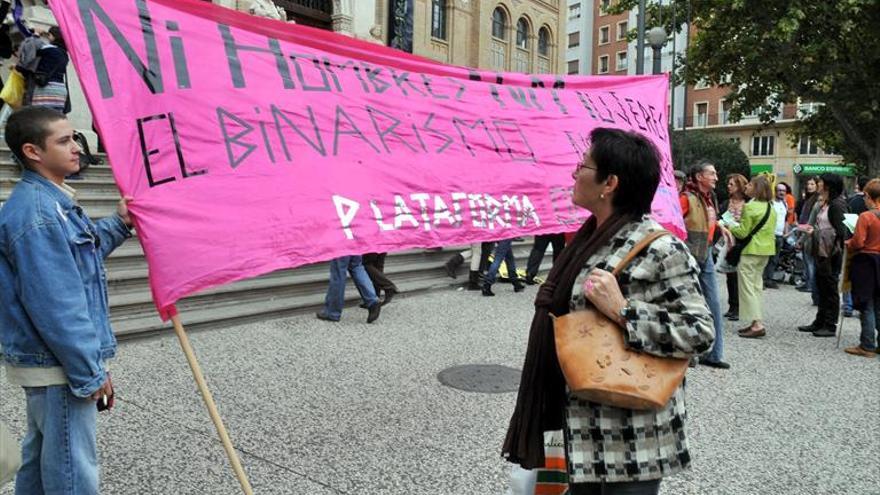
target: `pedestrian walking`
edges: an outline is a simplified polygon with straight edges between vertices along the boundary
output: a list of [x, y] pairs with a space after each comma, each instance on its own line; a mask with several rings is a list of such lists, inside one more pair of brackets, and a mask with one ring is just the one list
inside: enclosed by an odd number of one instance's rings
[[738, 333], [741, 338], [758, 338], [766, 335], [766, 328], [764, 324], [763, 297], [763, 271], [769, 259], [775, 252], [776, 213], [771, 205], [773, 194], [770, 180], [765, 175], [759, 175], [751, 179], [744, 193], [751, 199], [745, 204], [739, 224], [723, 220], [734, 237], [745, 245], [737, 265], [738, 283], [739, 315], [740, 320], [750, 322], [749, 326], [740, 329]]
[[580, 400], [568, 392], [555, 353], [552, 314], [558, 316], [591, 306], [621, 325], [626, 347], [661, 357], [687, 358], [710, 351], [714, 336], [713, 322], [700, 288], [699, 269], [684, 243], [673, 236], [662, 236], [629, 264], [617, 279], [608, 272], [643, 238], [664, 228], [650, 218], [651, 204], [660, 179], [660, 158], [653, 144], [638, 134], [614, 129], [597, 128], [590, 133], [591, 147], [574, 172], [573, 202], [593, 213], [558, 260], [538, 293], [516, 405], [502, 451], [507, 460], [530, 470], [544, 465], [544, 430], [563, 429], [571, 495], [606, 493], [643, 495], [658, 493], [662, 477], [675, 475], [690, 466], [690, 455], [685, 424], [687, 416], [683, 382], [666, 405], [658, 410], [631, 410]]
[[115, 214], [94, 223], [76, 202], [76, 193], [63, 179], [79, 167], [79, 148], [73, 139], [73, 128], [63, 114], [51, 108], [35, 106], [16, 111], [7, 122], [5, 141], [23, 168], [22, 178], [0, 211], [0, 342], [9, 382], [24, 388], [28, 429], [22, 445], [22, 464], [16, 479], [16, 494], [63, 493], [87, 495], [98, 494], [99, 481], [96, 427], [98, 410], [112, 406], [113, 388], [106, 362], [117, 354], [116, 340], [110, 327], [104, 259], [132, 233], [126, 198], [119, 203]]
[[878, 331], [880, 331], [880, 208], [880, 180], [873, 179], [860, 188], [863, 193], [866, 210], [859, 215], [853, 237], [845, 243], [850, 253], [854, 253], [850, 272], [854, 308], [859, 310], [861, 332], [859, 345], [843, 349], [849, 354], [867, 357], [876, 357], [878, 349], [877, 344]]
[[723, 317], [716, 279], [715, 263], [712, 250], [717, 234], [724, 235], [732, 242], [732, 238], [723, 225], [718, 222], [718, 202], [714, 191], [718, 178], [715, 166], [707, 161], [701, 161], [691, 167], [685, 188], [680, 197], [680, 203], [687, 232], [686, 244], [700, 267], [699, 281], [707, 304], [712, 314], [715, 333], [715, 340], [711, 352], [698, 360], [701, 364], [721, 369], [727, 369], [731, 366], [723, 360]]
[[[744, 176], [740, 174], [730, 174], [727, 179], [728, 199], [721, 204], [721, 218], [727, 218], [734, 223], [740, 223], [743, 210], [748, 199], [745, 194], [745, 190], [748, 184], [748, 179]], [[738, 275], [735, 266], [733, 270], [725, 274], [728, 297], [728, 310], [724, 315], [729, 321], [739, 321]], [[728, 245], [732, 247], [732, 243]]]
[[501, 263], [504, 262], [507, 269], [508, 277], [513, 285], [515, 292], [522, 292], [525, 288], [519, 279], [517, 274], [515, 261], [512, 249], [513, 238], [502, 240], [497, 243], [493, 255], [494, 259], [488, 269], [482, 285], [482, 296], [495, 296], [490, 287], [496, 282]]
[[565, 238], [563, 233], [557, 233], [555, 234], [544, 234], [535, 236], [533, 247], [528, 258], [525, 281], [526, 285], [535, 285], [536, 283], [534, 279], [537, 275], [541, 264], [545, 255], [548, 245], [552, 245], [553, 252], [552, 256], [554, 264], [565, 247]]
[[372, 323], [378, 319], [380, 313], [381, 305], [376, 294], [372, 283], [363, 264], [362, 256], [355, 255], [339, 257], [330, 261], [330, 277], [328, 289], [325, 298], [324, 309], [316, 314], [318, 319], [337, 323], [341, 318], [344, 302], [347, 274], [350, 274], [360, 295], [368, 310], [367, 323]]
[[810, 245], [811, 253], [816, 260], [816, 280], [819, 297], [817, 314], [812, 324], [797, 327], [799, 331], [810, 333], [817, 337], [835, 337], [840, 307], [840, 296], [838, 284], [841, 269], [844, 243], [847, 235], [847, 230], [844, 224], [844, 215], [848, 210], [843, 191], [843, 179], [837, 174], [825, 173], [820, 178], [818, 185], [820, 193], [820, 201], [814, 223], [805, 227], [805, 231], [811, 235]]
[[398, 292], [397, 286], [385, 275], [384, 270], [387, 253], [368, 253], [363, 256], [363, 264], [373, 285], [376, 296], [379, 297], [384, 293], [384, 298], [381, 299], [381, 304], [384, 305], [388, 304]]

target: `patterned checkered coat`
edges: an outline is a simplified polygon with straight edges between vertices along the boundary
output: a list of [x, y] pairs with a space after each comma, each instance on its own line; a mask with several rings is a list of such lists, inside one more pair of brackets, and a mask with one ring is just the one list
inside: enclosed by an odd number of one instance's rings
[[[571, 481], [576, 483], [601, 481], [616, 482], [658, 479], [678, 472], [688, 467], [690, 459], [684, 426], [686, 415], [684, 383], [664, 408], [656, 411], [637, 411], [615, 408], [570, 397], [566, 412], [566, 435]], [[630, 304], [623, 312], [627, 322], [625, 336], [628, 346], [654, 355], [684, 358], [703, 353], [710, 349], [714, 339], [713, 322], [701, 291], [698, 278], [699, 268], [683, 242], [672, 236], [665, 236], [655, 241], [619, 275], [620, 288]], [[585, 303], [582, 287], [589, 272], [595, 267], [611, 271], [646, 234], [663, 228], [647, 216], [638, 221], [625, 226], [606, 247], [601, 249], [587, 261], [574, 286], [571, 301], [571, 310], [584, 309]]]

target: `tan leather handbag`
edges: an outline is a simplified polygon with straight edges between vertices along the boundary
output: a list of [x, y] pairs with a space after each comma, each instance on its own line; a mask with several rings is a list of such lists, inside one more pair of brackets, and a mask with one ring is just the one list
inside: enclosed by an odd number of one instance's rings
[[[573, 395], [581, 399], [616, 407], [636, 410], [659, 409], [665, 406], [682, 382], [688, 367], [688, 359], [663, 358], [627, 349], [624, 340], [623, 329], [595, 308], [589, 308], [553, 318], [557, 357], [569, 388]], [[632, 259], [655, 240], [670, 233], [661, 230], [647, 236], [635, 246], [613, 271], [615, 277], [627, 266]]]

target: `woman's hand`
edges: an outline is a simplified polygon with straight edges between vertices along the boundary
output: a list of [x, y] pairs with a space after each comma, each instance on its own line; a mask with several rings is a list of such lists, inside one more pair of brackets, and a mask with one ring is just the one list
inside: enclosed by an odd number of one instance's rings
[[620, 314], [621, 310], [626, 307], [628, 303], [622, 294], [617, 280], [612, 273], [599, 269], [594, 269], [589, 275], [583, 286], [583, 292], [586, 298], [602, 313], [614, 321], [624, 326], [625, 322]]

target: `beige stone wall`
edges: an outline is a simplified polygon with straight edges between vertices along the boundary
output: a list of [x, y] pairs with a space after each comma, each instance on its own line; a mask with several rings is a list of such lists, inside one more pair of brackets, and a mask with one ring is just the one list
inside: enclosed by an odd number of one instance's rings
[[[432, 15], [432, 0], [414, 0], [414, 53], [442, 62], [457, 65], [510, 71], [541, 72], [542, 66], [538, 53], [538, 33], [542, 26], [550, 31], [550, 55], [546, 62], [546, 72], [559, 73], [563, 70], [564, 47], [562, 41], [565, 34], [560, 0], [447, 0], [447, 37], [445, 41], [431, 37]], [[529, 49], [523, 53], [523, 63], [517, 63], [517, 50], [515, 46], [517, 20], [525, 18], [529, 25]], [[507, 14], [507, 27], [503, 41], [492, 38], [492, 12], [500, 6]], [[503, 62], [499, 64], [492, 51], [493, 47], [504, 46]]]

